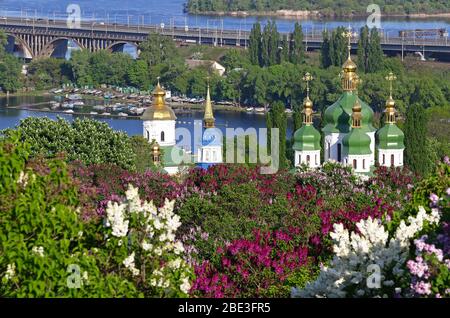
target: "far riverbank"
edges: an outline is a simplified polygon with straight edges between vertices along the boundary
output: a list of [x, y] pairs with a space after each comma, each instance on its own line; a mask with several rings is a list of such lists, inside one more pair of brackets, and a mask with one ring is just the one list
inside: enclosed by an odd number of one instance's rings
[[[315, 19], [328, 18], [326, 19], [335, 18], [367, 18], [368, 13], [357, 13], [345, 14], [327, 13], [315, 10], [314, 11], [302, 10], [279, 10], [275, 11], [213, 11], [189, 12], [189, 14], [193, 14], [207, 16], [218, 16], [241, 17], [273, 17], [290, 19], [294, 18], [303, 19], [309, 19], [307, 18]], [[446, 12], [442, 13], [417, 13], [405, 14], [381, 13], [383, 17], [392, 18], [420, 19], [435, 18], [450, 18], [450, 12]]]

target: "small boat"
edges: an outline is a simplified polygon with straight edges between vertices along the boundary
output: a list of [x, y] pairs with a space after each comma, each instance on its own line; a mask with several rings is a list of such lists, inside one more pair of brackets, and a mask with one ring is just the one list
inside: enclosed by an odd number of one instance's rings
[[293, 113], [292, 109], [285, 109], [285, 113], [289, 113], [287, 114]]
[[69, 95], [68, 95], [67, 99], [71, 100], [72, 101], [80, 100], [82, 99], [81, 95], [77, 94], [71, 94]]
[[128, 114], [121, 112], [117, 114], [119, 115], [117, 116], [123, 117], [127, 117], [128, 115]]
[[112, 113], [105, 112], [100, 115], [106, 116], [110, 116], [111, 114]]
[[104, 110], [106, 107], [102, 105], [97, 105], [92, 107], [94, 108], [92, 109], [97, 110]]
[[264, 113], [265, 112], [265, 108], [263, 107], [257, 107], [256, 109], [255, 107], [255, 112], [260, 113]]
[[256, 110], [252, 107], [248, 107], [247, 109], [246, 107], [246, 112], [251, 113], [255, 111]]
[[97, 112], [93, 112], [93, 111], [88, 114], [93, 115], [98, 115], [98, 113]]
[[66, 113], [73, 113], [75, 112], [71, 109], [63, 111]]
[[72, 104], [75, 106], [84, 106], [85, 105], [83, 101], [76, 101]]
[[74, 107], [73, 103], [69, 103], [65, 102], [60, 106], [63, 108], [67, 108], [72, 109]]

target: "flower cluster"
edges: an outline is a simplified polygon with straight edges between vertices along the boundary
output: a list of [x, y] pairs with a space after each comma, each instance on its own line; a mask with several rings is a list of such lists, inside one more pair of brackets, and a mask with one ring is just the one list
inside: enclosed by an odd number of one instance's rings
[[[216, 264], [206, 261], [195, 267], [196, 278], [192, 291], [196, 295], [207, 297], [261, 297], [286, 295], [289, 289], [284, 284], [289, 278], [294, 276], [308, 265], [308, 257], [307, 248], [298, 245], [293, 242], [293, 235], [281, 231], [263, 232], [256, 230], [253, 239], [247, 240], [243, 239], [234, 241], [224, 248], [219, 248], [217, 253], [220, 258]], [[299, 231], [292, 228], [292, 232]]]
[[435, 244], [427, 242], [431, 240], [427, 234], [414, 241], [416, 258], [407, 261], [407, 267], [411, 276], [410, 293], [406, 296], [429, 297], [434, 297], [438, 298], [445, 297], [450, 297], [450, 291], [448, 287], [450, 283], [450, 238], [449, 223], [443, 222], [443, 232], [435, 237]]
[[[428, 215], [422, 206], [420, 207], [416, 217], [408, 217], [408, 225], [402, 220], [393, 237], [389, 239], [389, 235], [381, 221], [370, 217], [357, 223], [358, 233], [346, 230], [342, 224], [334, 224], [334, 230], [330, 235], [334, 242], [333, 248], [334, 256], [329, 267], [324, 266], [317, 280], [309, 284], [303, 289], [292, 289], [292, 297], [364, 297], [388, 295], [395, 295], [395, 282], [401, 279], [404, 274], [404, 268], [409, 252], [409, 242], [423, 227], [425, 223], [437, 224], [440, 217], [438, 211], [434, 210]], [[375, 286], [368, 283], [371, 278], [375, 278]], [[374, 267], [376, 272], [372, 274]]]
[[[123, 202], [109, 202], [106, 211], [106, 227], [110, 229], [111, 238], [108, 239], [108, 246], [114, 251], [119, 261], [123, 258], [121, 262], [139, 284], [143, 284], [152, 290], [152, 295], [169, 296], [185, 296], [190, 287], [191, 270], [189, 266], [183, 259], [184, 248], [181, 242], [176, 240], [175, 233], [181, 224], [178, 216], [173, 213], [174, 201], [166, 200], [164, 206], [157, 208], [152, 202], [140, 201], [138, 189], [130, 185], [125, 193], [127, 199]], [[124, 259], [122, 255], [127, 255]]]

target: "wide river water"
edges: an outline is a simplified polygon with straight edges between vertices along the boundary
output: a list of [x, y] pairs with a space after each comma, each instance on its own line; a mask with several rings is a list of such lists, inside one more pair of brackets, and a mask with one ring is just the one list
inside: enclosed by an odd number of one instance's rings
[[[67, 16], [66, 9], [69, 4], [79, 4], [81, 11], [81, 18], [86, 20], [95, 19], [99, 21], [123, 23], [142, 24], [158, 24], [163, 23], [168, 26], [172, 25], [181, 26], [187, 25], [193, 27], [202, 27], [221, 28], [223, 23], [224, 29], [236, 29], [249, 30], [255, 21], [260, 20], [263, 24], [270, 18], [260, 17], [222, 17], [186, 14], [182, 11], [185, 0], [168, 0], [164, 1], [158, 0], [0, 0], [0, 15], [31, 17], [53, 17], [63, 19]], [[397, 31], [401, 29], [421, 29], [444, 28], [450, 31], [450, 18], [429, 18], [425, 19], [385, 18], [381, 16], [381, 28], [387, 31]], [[299, 20], [307, 31], [334, 28], [342, 25], [346, 26], [350, 25], [357, 29], [366, 23], [365, 17], [349, 19], [320, 20], [309, 19]], [[278, 29], [282, 32], [292, 31], [296, 18], [276, 18]]]
[[[49, 102], [55, 99], [51, 96], [22, 96], [20, 97], [0, 97], [0, 130], [8, 128], [13, 128], [20, 123], [21, 120], [30, 116], [37, 117], [47, 117], [53, 119], [60, 117], [70, 121], [76, 118], [92, 118], [106, 123], [115, 130], [126, 132], [129, 136], [138, 135], [142, 135], [143, 125], [143, 121], [137, 118], [128, 118], [97, 116], [92, 116], [87, 113], [83, 115], [63, 113], [57, 113], [38, 110], [41, 108], [49, 107]], [[216, 119], [216, 127], [220, 129], [225, 136], [226, 129], [231, 128], [236, 129], [241, 128], [245, 131], [249, 128], [254, 128], [258, 134], [260, 128], [266, 128], [266, 120], [264, 114], [242, 112], [218, 110], [215, 110], [214, 115]], [[195, 127], [200, 124], [204, 113], [200, 110], [194, 110], [189, 113], [176, 113], [177, 117], [177, 127], [183, 127], [188, 129], [193, 137]], [[291, 137], [293, 128], [292, 121], [289, 116], [288, 125], [287, 136]], [[85, 101], [88, 104], [96, 105], [103, 104], [103, 102]], [[259, 142], [264, 145], [266, 139], [260, 135]], [[34, 104], [41, 104], [37, 107], [30, 107]], [[191, 148], [195, 146], [192, 138]]]

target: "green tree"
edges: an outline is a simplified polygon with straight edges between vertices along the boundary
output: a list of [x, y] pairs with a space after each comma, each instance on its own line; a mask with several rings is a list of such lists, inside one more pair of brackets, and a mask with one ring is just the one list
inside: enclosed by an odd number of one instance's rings
[[332, 65], [332, 62], [330, 56], [330, 42], [329, 35], [328, 31], [323, 31], [322, 36], [323, 36], [323, 40], [321, 48], [321, 56], [320, 54], [321, 60], [321, 65], [323, 68], [327, 68]]
[[0, 57], [0, 89], [6, 92], [14, 92], [18, 90], [22, 87], [22, 64], [19, 59], [9, 54], [4, 54], [3, 57]]
[[36, 117], [28, 117], [20, 122], [16, 129], [8, 129], [4, 131], [5, 135], [9, 136], [18, 131], [22, 142], [29, 142], [31, 148], [30, 153], [33, 157], [41, 155], [47, 158], [53, 158], [59, 153], [65, 153], [66, 157], [68, 161], [80, 161], [86, 164], [111, 163], [126, 169], [134, 170], [135, 154], [131, 146], [130, 139], [125, 133], [112, 130], [107, 123], [89, 119], [77, 119], [70, 123], [60, 117], [55, 121], [45, 117], [40, 118]]
[[357, 61], [358, 67], [362, 72], [366, 72], [368, 65], [368, 60], [369, 38], [369, 29], [366, 25], [360, 29], [360, 34], [358, 42], [358, 48], [357, 53], [358, 59]]
[[250, 62], [255, 65], [262, 65], [262, 55], [261, 57], [262, 49], [262, 43], [261, 26], [259, 22], [257, 22], [253, 25], [249, 38], [249, 54]]
[[295, 133], [295, 131], [301, 128], [303, 119], [302, 118], [302, 112], [301, 108], [297, 105], [295, 106], [294, 107], [293, 116], [293, 120], [294, 128], [293, 133]]
[[372, 28], [370, 32], [370, 40], [368, 45], [367, 54], [367, 64], [366, 71], [372, 73], [378, 71], [383, 64], [384, 57], [383, 52], [381, 48], [381, 42], [379, 34], [376, 28]]
[[429, 154], [427, 151], [427, 117], [424, 109], [418, 102], [410, 105], [407, 110], [404, 128], [405, 140], [405, 161], [409, 168], [423, 176], [429, 175], [427, 174], [431, 172], [431, 163]]
[[149, 70], [148, 65], [145, 61], [141, 60], [136, 60], [129, 68], [127, 72], [127, 75], [128, 81], [132, 86], [140, 88], [142, 90], [148, 90], [152, 81], [153, 80], [149, 78]]
[[[282, 169], [287, 167], [288, 163], [286, 156], [286, 139], [287, 121], [287, 117], [285, 111], [285, 107], [282, 102], [277, 101], [273, 104], [270, 110], [267, 114], [266, 120], [268, 131], [272, 128], [279, 128], [279, 158], [280, 168]], [[268, 144], [269, 150], [271, 145], [270, 139], [272, 134], [268, 134]]]
[[292, 35], [292, 47], [290, 53], [290, 62], [294, 64], [299, 64], [303, 63], [304, 60], [305, 50], [303, 42], [304, 35], [303, 34], [302, 26], [297, 22], [296, 22], [294, 27], [294, 31]]

